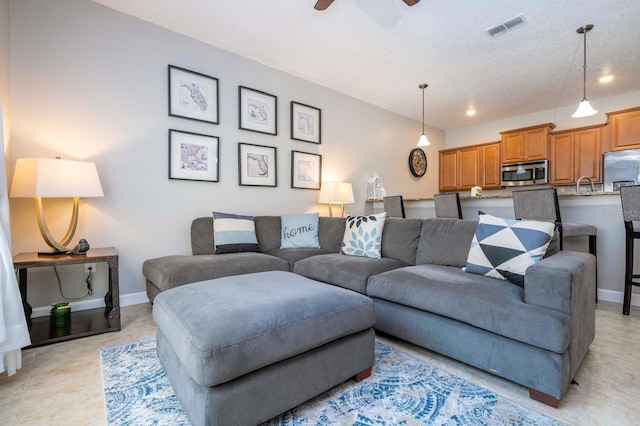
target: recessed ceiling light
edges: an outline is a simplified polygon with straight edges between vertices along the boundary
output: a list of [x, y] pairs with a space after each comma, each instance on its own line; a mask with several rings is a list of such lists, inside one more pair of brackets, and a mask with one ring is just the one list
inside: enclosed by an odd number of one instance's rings
[[466, 115], [472, 117], [470, 116], [475, 116], [476, 114], [476, 110], [474, 108], [470, 108], [466, 111]]
[[599, 82], [605, 84], [603, 83], [608, 83], [612, 81], [614, 78], [615, 77], [611, 74], [607, 74], [609, 75], [605, 75], [599, 78]]

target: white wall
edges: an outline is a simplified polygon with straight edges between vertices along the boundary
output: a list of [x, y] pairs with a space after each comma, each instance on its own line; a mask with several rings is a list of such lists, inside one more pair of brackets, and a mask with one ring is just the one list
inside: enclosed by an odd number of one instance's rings
[[10, 142], [9, 138], [10, 130], [10, 123], [9, 119], [10, 111], [10, 37], [9, 0], [0, 0], [0, 133], [0, 149], [2, 149], [0, 164], [0, 222], [9, 236], [9, 207], [6, 192], [7, 172], [10, 167]]
[[607, 119], [606, 113], [625, 109], [640, 106], [640, 91], [602, 99], [591, 99], [591, 104], [599, 113], [590, 117], [576, 119], [571, 117], [577, 107], [578, 99], [575, 104], [558, 108], [520, 116], [511, 117], [496, 121], [447, 130], [446, 135], [446, 147], [451, 148], [485, 142], [501, 140], [500, 132], [515, 129], [551, 122], [556, 125], [554, 131], [605, 123]]
[[[347, 208], [357, 214], [365, 210], [366, 179], [375, 171], [384, 178], [387, 192], [413, 198], [430, 196], [438, 190], [438, 150], [444, 148], [444, 131], [427, 129], [433, 145], [425, 149], [430, 162], [426, 176], [413, 180], [408, 171], [407, 159], [421, 132], [421, 124], [217, 48], [114, 11], [94, 3], [80, 0], [11, 0], [11, 119], [12, 159], [36, 156], [96, 161], [105, 194], [104, 198], [82, 199], [77, 238], [86, 238], [94, 247], [115, 246], [120, 255], [120, 294], [143, 292], [142, 262], [149, 258], [171, 254], [189, 254], [189, 228], [192, 218], [211, 214], [212, 209], [255, 215], [319, 211], [326, 216], [327, 207], [317, 204], [318, 191], [290, 189], [290, 165], [291, 149], [323, 154], [323, 179], [353, 182], [356, 202]], [[167, 68], [168, 63], [220, 78], [220, 125], [212, 125], [167, 116]], [[168, 128], [220, 136], [220, 183], [168, 180]], [[278, 95], [278, 137], [237, 130], [238, 84]], [[238, 187], [237, 142], [276, 146], [278, 151], [278, 188]], [[14, 253], [46, 249], [38, 232], [32, 199], [11, 199]], [[322, 109], [322, 145], [289, 140], [289, 102], [293, 100]], [[43, 306], [60, 297], [49, 270], [30, 277], [30, 298], [35, 306]], [[63, 234], [67, 226], [70, 200], [47, 202], [47, 220], [56, 236]], [[76, 280], [82, 291], [81, 274]]]

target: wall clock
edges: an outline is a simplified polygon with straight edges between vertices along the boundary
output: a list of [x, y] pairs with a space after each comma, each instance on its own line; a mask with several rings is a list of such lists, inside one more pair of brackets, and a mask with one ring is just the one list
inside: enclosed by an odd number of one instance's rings
[[425, 173], [427, 169], [427, 158], [425, 152], [420, 148], [414, 148], [410, 153], [408, 161], [411, 174], [415, 177], [422, 177]]

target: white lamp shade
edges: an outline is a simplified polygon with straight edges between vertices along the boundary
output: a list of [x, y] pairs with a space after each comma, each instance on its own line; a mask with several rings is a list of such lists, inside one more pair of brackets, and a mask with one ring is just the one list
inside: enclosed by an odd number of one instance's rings
[[37, 197], [60, 198], [85, 197], [103, 197], [103, 192], [95, 164], [90, 162], [43, 158], [23, 158], [17, 160], [10, 194], [11, 198], [32, 198]]
[[319, 203], [353, 203], [355, 201], [351, 184], [342, 182], [323, 182], [321, 188], [319, 198]]
[[423, 133], [420, 137], [418, 142], [417, 145], [418, 146], [428, 146], [431, 144], [426, 135]]
[[597, 110], [593, 109], [590, 103], [587, 99], [583, 99], [580, 103], [576, 111], [572, 116], [574, 118], [580, 118], [589, 116], [593, 115], [597, 113]]

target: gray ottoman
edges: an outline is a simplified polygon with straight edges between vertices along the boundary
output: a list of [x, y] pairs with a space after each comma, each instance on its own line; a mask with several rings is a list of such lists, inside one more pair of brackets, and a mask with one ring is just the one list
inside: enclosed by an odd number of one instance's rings
[[300, 404], [352, 377], [359, 380], [369, 376], [374, 359], [374, 304], [369, 298], [358, 293], [315, 281], [288, 272], [275, 271], [226, 277], [190, 284], [162, 292], [154, 299], [153, 314], [157, 327], [157, 347], [159, 359], [183, 408], [194, 425], [245, 425], [258, 424]]

